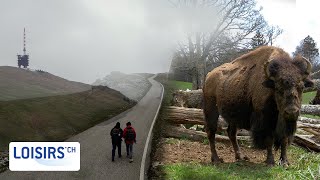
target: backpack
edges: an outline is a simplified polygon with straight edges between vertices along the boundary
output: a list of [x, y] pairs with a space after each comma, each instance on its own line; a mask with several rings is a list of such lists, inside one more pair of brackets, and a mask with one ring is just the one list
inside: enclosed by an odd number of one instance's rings
[[120, 136], [121, 138], [120, 129], [114, 128], [113, 127], [112, 134], [111, 132], [112, 136], [113, 139], [118, 139]]
[[134, 135], [134, 130], [131, 128], [127, 128], [126, 136], [125, 139], [129, 141], [133, 141], [135, 137], [134, 138], [135, 133]]

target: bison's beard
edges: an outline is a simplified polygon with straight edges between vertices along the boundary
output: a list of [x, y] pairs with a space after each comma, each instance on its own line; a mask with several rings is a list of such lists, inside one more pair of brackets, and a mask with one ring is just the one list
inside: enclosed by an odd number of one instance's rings
[[[293, 136], [296, 130], [297, 125], [297, 121], [287, 121], [280, 116], [277, 117], [279, 118], [269, 121], [252, 121], [254, 122], [252, 127], [251, 128], [251, 134], [254, 146], [257, 148], [262, 149], [266, 149], [266, 138], [270, 138], [274, 139], [274, 143], [275, 149], [277, 149], [281, 146], [281, 142], [284, 138], [288, 138], [290, 144], [292, 142]], [[254, 116], [253, 119], [251, 120], [254, 120]]]
[[285, 138], [289, 138], [289, 144], [292, 142], [294, 133], [295, 133], [297, 125], [297, 120], [293, 121], [294, 120], [287, 120], [283, 118], [284, 117], [279, 115], [275, 131], [274, 144], [276, 151], [281, 145], [281, 141]]

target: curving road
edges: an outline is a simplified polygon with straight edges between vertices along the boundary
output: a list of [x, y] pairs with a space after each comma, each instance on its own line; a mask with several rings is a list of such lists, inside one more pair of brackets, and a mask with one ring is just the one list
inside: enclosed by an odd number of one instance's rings
[[[161, 103], [163, 88], [161, 84], [155, 81], [153, 77], [148, 79], [152, 84], [152, 86], [148, 92], [137, 105], [123, 113], [113, 118], [99, 124], [67, 140], [68, 141], [73, 141], [80, 142], [81, 148], [81, 167], [80, 171], [74, 172], [13, 172], [8, 170], [0, 174], [0, 180], [6, 179], [21, 180], [25, 179], [30, 180], [38, 179], [45, 180], [57, 179], [61, 180], [64, 179], [68, 180], [75, 179], [84, 179], [97, 180], [102, 179], [129, 180], [143, 179], [139, 172], [143, 175], [144, 158], [147, 162], [144, 168], [148, 168], [149, 148], [145, 148], [147, 138], [150, 128], [153, 124], [153, 121]], [[125, 146], [122, 142], [122, 153], [123, 157], [120, 160], [116, 155], [115, 162], [111, 162], [111, 141], [109, 133], [114, 126], [116, 122], [120, 122], [123, 129], [127, 121], [131, 121], [131, 122], [137, 133], [137, 144], [134, 144], [133, 150], [134, 156], [134, 162], [130, 164], [125, 156]], [[146, 149], [144, 157], [143, 156], [144, 149]]]

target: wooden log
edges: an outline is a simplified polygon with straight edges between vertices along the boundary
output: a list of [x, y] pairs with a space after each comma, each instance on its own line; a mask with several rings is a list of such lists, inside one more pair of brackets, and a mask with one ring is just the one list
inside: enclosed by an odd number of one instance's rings
[[[192, 108], [188, 108], [172, 106], [168, 106], [166, 109], [166, 116], [163, 118], [170, 123], [175, 124], [187, 124], [200, 125], [204, 125], [206, 124], [204, 120], [203, 110], [202, 109]], [[221, 116], [219, 116], [218, 123], [218, 132], [225, 132], [225, 130], [227, 126], [227, 124]]]
[[307, 138], [311, 138], [315, 136], [313, 135], [306, 135], [296, 134], [296, 135]]
[[[172, 106], [168, 106], [166, 109], [167, 115], [165, 119], [172, 123], [179, 124], [194, 124], [205, 125], [204, 117], [202, 109], [192, 108], [188, 108]], [[300, 121], [304, 123], [313, 124], [320, 124], [320, 119], [315, 119], [303, 117], [299, 116], [298, 122], [299, 121]], [[303, 105], [304, 109], [309, 109], [309, 111], [317, 112], [317, 110], [310, 110], [311, 109], [320, 109], [320, 108], [316, 107], [313, 107], [316, 105]], [[221, 116], [219, 116], [219, 120], [218, 124], [223, 127], [227, 127], [227, 124]], [[317, 127], [316, 125], [315, 128]]]
[[312, 77], [312, 78], [316, 75], [320, 73], [320, 70], [319, 70], [315, 72], [314, 71], [311, 75], [310, 73], [310, 77]]
[[319, 152], [320, 152], [320, 144], [319, 144], [314, 141], [310, 139], [299, 135], [295, 135], [294, 138], [294, 143], [299, 144], [297, 145], [302, 146], [314, 151]]
[[320, 124], [316, 124], [302, 123], [298, 123], [297, 127], [300, 128], [307, 128], [320, 129]]
[[201, 109], [202, 107], [202, 98], [203, 100], [202, 94], [203, 94], [201, 89], [197, 90], [187, 91], [183, 91], [181, 90], [173, 92], [173, 98], [171, 102], [172, 107], [173, 106], [184, 107], [193, 108], [197, 108]]
[[[176, 91], [173, 95], [173, 99], [171, 103], [172, 106], [183, 107], [196, 108], [201, 109], [202, 107], [202, 91], [200, 88], [199, 90], [185, 91]], [[318, 105], [302, 105], [301, 108], [301, 113], [304, 114], [309, 114], [316, 115], [320, 116], [320, 106]], [[317, 83], [319, 80], [319, 86], [320, 84], [320, 80], [318, 79], [317, 78]]]
[[[173, 126], [168, 126], [164, 134], [165, 137], [182, 138], [186, 138], [194, 141], [203, 142], [206, 138], [207, 140], [207, 134], [204, 132], [187, 129], [181, 127]], [[230, 142], [229, 138], [226, 136], [224, 136], [216, 134], [216, 136], [215, 138], [217, 142]], [[250, 137], [246, 136], [238, 136], [237, 139], [241, 141], [246, 141], [250, 140]]]
[[304, 131], [312, 134], [316, 136], [320, 137], [320, 133], [316, 131], [311, 128], [302, 128]]
[[182, 128], [182, 127], [173, 126], [169, 126], [165, 132], [164, 135], [165, 137], [182, 138], [186, 138], [195, 141], [203, 142], [207, 137], [206, 133], [199, 131], [191, 130]]
[[308, 114], [320, 116], [320, 106], [318, 105], [302, 105], [301, 108], [301, 114]]
[[203, 110], [201, 109], [192, 108], [188, 108], [172, 106], [168, 106], [166, 109], [167, 118], [170, 119], [188, 119], [192, 121], [193, 120], [200, 121], [204, 121], [203, 118], [204, 118], [203, 114]]
[[205, 125], [205, 121], [201, 120], [193, 119], [183, 119], [174, 117], [166, 116], [165, 121], [166, 119], [169, 123], [176, 124], [184, 124], [199, 125]]
[[300, 116], [299, 119], [299, 121], [303, 123], [316, 124], [320, 124], [320, 119], [314, 119]]

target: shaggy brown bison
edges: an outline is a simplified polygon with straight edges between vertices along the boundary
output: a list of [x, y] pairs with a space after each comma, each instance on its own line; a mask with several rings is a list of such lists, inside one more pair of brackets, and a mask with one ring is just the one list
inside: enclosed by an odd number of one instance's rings
[[271, 147], [275, 146], [275, 149], [281, 148], [280, 164], [284, 165], [288, 165], [287, 152], [287, 147], [293, 139], [301, 106], [302, 93], [304, 88], [313, 86], [313, 82], [308, 78], [311, 70], [311, 65], [309, 61], [301, 56], [292, 59], [289, 55], [281, 49], [276, 47], [264, 46], [248, 53], [234, 60], [230, 63], [224, 64], [216, 68], [207, 74], [203, 90], [204, 98], [204, 113], [207, 125], [206, 129], [210, 144], [212, 156], [211, 161], [215, 163], [223, 161], [218, 156], [215, 147], [215, 136], [219, 114], [227, 121], [228, 125], [227, 133], [235, 151], [235, 158], [238, 160], [249, 160], [246, 156], [242, 155], [236, 138], [237, 129], [246, 129], [251, 131], [253, 142], [256, 147], [263, 149], [267, 149], [267, 157], [266, 161], [268, 165], [274, 165], [274, 158]]

